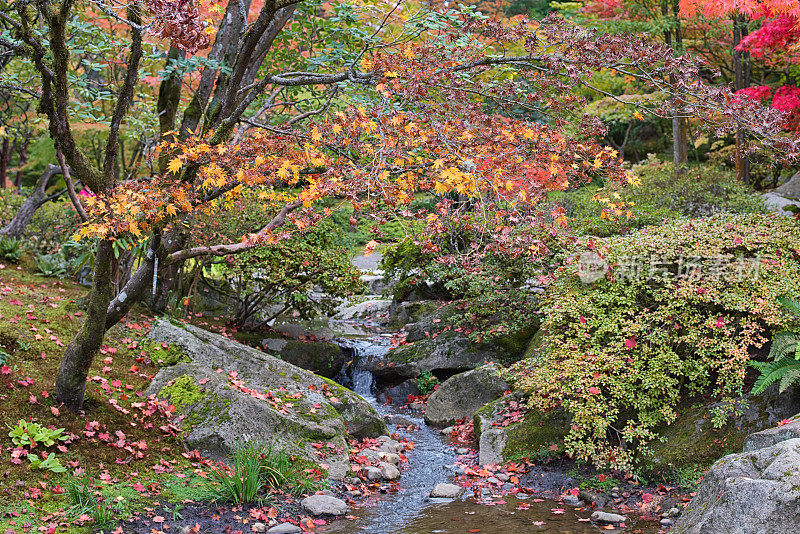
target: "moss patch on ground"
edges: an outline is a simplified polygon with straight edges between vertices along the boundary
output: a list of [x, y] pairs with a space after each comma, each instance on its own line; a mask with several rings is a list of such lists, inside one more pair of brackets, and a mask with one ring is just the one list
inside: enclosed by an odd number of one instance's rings
[[[57, 403], [53, 394], [54, 382], [64, 349], [80, 327], [84, 314], [81, 304], [87, 290], [70, 281], [43, 277], [22, 266], [6, 266], [0, 269], [0, 349], [7, 355], [0, 367], [0, 445], [0, 531], [22, 531], [27, 523], [36, 527], [51, 521], [63, 523], [63, 517], [47, 517], [67, 507], [65, 489], [73, 473], [87, 473], [96, 481], [101, 493], [113, 488], [126, 489], [131, 496], [128, 507], [133, 510], [166, 493], [167, 481], [180, 485], [186, 480], [174, 475], [191, 472], [192, 464], [182, 454], [181, 442], [169, 429], [167, 419], [142, 396], [157, 368], [152, 362], [150, 349], [140, 341], [153, 318], [140, 312], [131, 312], [125, 321], [111, 329], [89, 373], [83, 413], [73, 414]], [[12, 455], [15, 446], [7, 435], [7, 426], [15, 426], [19, 420], [34, 421], [46, 427], [61, 428], [72, 438], [60, 448], [29, 448], [15, 460]], [[60, 473], [30, 468], [27, 452], [37, 454], [52, 452], [68, 472]], [[65, 529], [80, 531], [80, 525], [66, 523]], [[140, 492], [132, 488], [139, 483], [146, 489]]]

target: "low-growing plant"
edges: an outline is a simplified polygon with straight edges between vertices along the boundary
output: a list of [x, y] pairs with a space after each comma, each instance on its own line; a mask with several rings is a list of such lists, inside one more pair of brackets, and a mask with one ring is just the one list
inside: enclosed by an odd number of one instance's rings
[[[779, 382], [779, 392], [783, 392], [789, 387], [800, 382], [800, 329], [792, 329], [776, 333], [773, 338], [768, 358], [769, 362], [751, 361], [751, 365], [759, 370], [760, 374], [755, 383], [752, 390], [752, 394], [759, 394], [775, 382]], [[800, 317], [800, 301], [782, 297], [777, 300], [796, 317]]]
[[70, 438], [63, 434], [66, 428], [52, 429], [43, 426], [35, 422], [30, 422], [20, 419], [15, 427], [7, 426], [10, 430], [8, 434], [12, 441], [15, 445], [24, 447], [40, 445], [47, 447], [51, 447], [59, 441], [66, 441]]
[[425, 371], [415, 378], [414, 381], [421, 393], [425, 395], [432, 392], [436, 387], [440, 383], [438, 378], [429, 371]]
[[121, 501], [105, 502], [100, 499], [92, 484], [92, 480], [87, 473], [80, 478], [70, 475], [65, 492], [67, 500], [69, 504], [66, 510], [66, 517], [72, 521], [82, 516], [91, 516], [93, 530], [104, 530], [119, 522], [126, 513], [125, 507]]
[[232, 467], [224, 467], [213, 469], [209, 476], [207, 487], [208, 497], [213, 501], [219, 501], [232, 502], [237, 504], [254, 502], [259, 499], [259, 493], [266, 483], [262, 474], [262, 466], [261, 455], [264, 449], [253, 441], [246, 441], [237, 445], [234, 452]]
[[[545, 295], [542, 345], [535, 358], [515, 364], [508, 376], [529, 394], [529, 407], [543, 412], [562, 406], [572, 419], [564, 444], [567, 453], [603, 468], [610, 467], [633, 471], [637, 452], [647, 452], [647, 443], [660, 439], [657, 428], [675, 421], [679, 404], [697, 397], [712, 398], [733, 409], [742, 395], [751, 351], [765, 344], [771, 332], [784, 330], [794, 321], [781, 312], [776, 300], [782, 295], [800, 296], [800, 229], [794, 221], [776, 216], [720, 214], [706, 219], [673, 221], [626, 235], [598, 239], [585, 236]], [[720, 424], [726, 413], [714, 415]]]
[[31, 465], [31, 468], [45, 470], [55, 473], [61, 473], [66, 472], [66, 469], [55, 456], [55, 453], [50, 452], [44, 459], [37, 455], [33, 454], [28, 454], [27, 457]]
[[19, 239], [4, 237], [0, 237], [0, 258], [6, 261], [13, 263], [18, 262], [21, 257], [23, 252], [22, 243]]
[[37, 254], [35, 258], [37, 268], [41, 274], [47, 277], [63, 277], [66, 273], [66, 263], [61, 253], [57, 252], [56, 253], [46, 254]]

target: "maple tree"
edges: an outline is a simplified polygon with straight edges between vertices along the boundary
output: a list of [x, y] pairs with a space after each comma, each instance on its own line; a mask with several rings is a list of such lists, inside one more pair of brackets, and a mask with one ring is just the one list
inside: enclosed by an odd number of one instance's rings
[[[269, 246], [309, 230], [336, 208], [318, 206], [323, 199], [350, 204], [380, 224], [395, 215], [421, 222], [431, 238], [422, 248], [435, 251], [435, 236], [446, 231], [448, 220], [467, 225], [497, 252], [514, 256], [542, 254], [543, 235], [567, 223], [562, 212], [542, 213], [540, 203], [549, 191], [565, 189], [599, 176], [623, 184], [630, 180], [615, 151], [598, 143], [604, 125], [581, 111], [585, 101], [572, 92], [576, 85], [590, 86], [591, 73], [603, 69], [634, 77], [668, 97], [641, 105], [644, 112], [670, 118], [676, 105], [721, 134], [745, 127], [757, 138], [793, 157], [798, 154], [796, 140], [779, 135], [784, 113], [701, 82], [701, 62], [641, 37], [610, 35], [578, 27], [552, 15], [540, 23], [520, 18], [502, 22], [486, 18], [470, 8], [437, 12], [401, 2], [390, 9], [369, 2], [328, 4], [290, 0], [255, 2], [129, 2], [123, 5], [94, 0], [87, 4], [98, 12], [97, 32], [114, 23], [127, 59], [115, 89], [113, 110], [103, 125], [105, 145], [100, 163], [95, 165], [77, 143], [72, 127], [70, 68], [77, 52], [71, 48], [70, 26], [79, 4], [72, 0], [1, 3], [0, 17], [10, 30], [0, 37], [0, 45], [38, 73], [27, 89], [37, 95], [39, 112], [45, 116], [75, 208], [83, 221], [77, 236], [97, 240], [93, 280], [83, 327], [66, 348], [56, 383], [56, 397], [72, 410], [81, 410], [86, 376], [106, 332], [152, 290], [155, 306], [170, 291], [178, 265], [188, 260], [241, 253], [257, 246]], [[160, 143], [129, 180], [117, 178], [121, 133], [142, 82], [142, 60], [148, 39], [168, 50], [154, 105]], [[272, 218], [237, 241], [210, 244], [191, 242], [194, 213], [222, 217], [245, 189], [253, 189]], [[146, 245], [146, 254], [118, 292], [113, 290], [114, 244], [124, 238]], [[409, 210], [410, 201], [421, 191], [436, 199], [434, 209]], [[78, 179], [96, 195], [77, 198], [71, 178]]]

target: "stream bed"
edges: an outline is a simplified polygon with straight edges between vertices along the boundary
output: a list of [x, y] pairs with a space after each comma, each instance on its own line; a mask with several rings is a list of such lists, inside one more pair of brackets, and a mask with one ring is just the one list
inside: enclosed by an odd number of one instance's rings
[[467, 488], [460, 499], [432, 499], [427, 496], [436, 484], [455, 481], [458, 456], [455, 448], [441, 432], [426, 425], [421, 415], [397, 406], [382, 404], [377, 400], [374, 380], [371, 374], [359, 367], [359, 360], [366, 358], [379, 358], [390, 350], [387, 339], [378, 337], [349, 340], [354, 356], [345, 375], [339, 377], [339, 381], [369, 401], [384, 416], [398, 414], [418, 425], [418, 431], [401, 427], [389, 429], [415, 444], [414, 449], [405, 453], [408, 462], [402, 470], [398, 491], [383, 494], [359, 508], [352, 509], [348, 519], [336, 520], [316, 531], [328, 534], [368, 533], [373, 534], [424, 534], [435, 533], [450, 534], [474, 532], [512, 534], [526, 532], [574, 533], [623, 532], [654, 533], [659, 531], [658, 525], [651, 522], [630, 522], [625, 530], [604, 530], [588, 521], [592, 510], [573, 508], [555, 500], [543, 499], [536, 494], [491, 492], [483, 487]]

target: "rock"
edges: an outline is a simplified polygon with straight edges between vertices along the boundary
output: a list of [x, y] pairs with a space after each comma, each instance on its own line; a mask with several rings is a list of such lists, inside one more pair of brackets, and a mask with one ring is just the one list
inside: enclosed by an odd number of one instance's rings
[[433, 489], [430, 494], [430, 497], [435, 498], [455, 498], [459, 496], [463, 492], [463, 488], [457, 485], [448, 483], [438, 483]]
[[394, 348], [386, 356], [367, 358], [361, 364], [380, 380], [391, 381], [414, 378], [425, 372], [448, 375], [470, 370], [482, 365], [487, 361], [509, 362], [519, 360], [524, 353], [530, 338], [538, 328], [538, 324], [531, 324], [529, 328], [511, 335], [497, 337], [486, 343], [476, 343], [460, 332], [449, 329], [463, 312], [452, 302], [422, 315], [416, 323], [407, 326], [407, 344]]
[[394, 464], [387, 462], [381, 462], [379, 465], [380, 471], [382, 475], [385, 480], [392, 481], [396, 480], [400, 478], [401, 474], [399, 470]]
[[577, 507], [581, 506], [583, 503], [579, 498], [579, 497], [572, 495], [568, 495], [564, 496], [563, 501], [565, 504], [570, 506]]
[[458, 454], [461, 455], [465, 455], [469, 453], [471, 451], [467, 448], [461, 447], [456, 450], [457, 455]]
[[390, 314], [389, 327], [394, 330], [400, 330], [409, 325], [418, 322], [425, 314], [433, 312], [442, 306], [443, 302], [432, 300], [418, 300], [414, 301], [406, 301], [400, 302], [394, 301], [390, 309]]
[[775, 189], [774, 192], [782, 196], [795, 199], [800, 198], [800, 172], [795, 174], [788, 180], [780, 186]]
[[268, 530], [268, 534], [294, 534], [302, 532], [302, 530], [299, 526], [289, 523], [282, 523], [273, 527]]
[[[176, 406], [184, 439], [190, 449], [199, 449], [202, 455], [219, 460], [228, 459], [238, 441], [249, 439], [264, 442], [313, 462], [327, 464], [329, 477], [340, 479], [348, 469], [346, 436], [373, 436], [386, 432], [386, 426], [372, 406], [353, 392], [333, 382], [250, 347], [190, 325], [177, 326], [165, 320], [158, 320], [146, 338], [156, 346], [167, 345], [173, 364], [159, 370], [146, 392], [168, 400]], [[327, 449], [328, 456], [321, 459], [312, 446], [312, 442], [332, 443], [338, 449]]]
[[334, 343], [314, 341], [299, 341], [274, 338], [262, 340], [262, 345], [267, 351], [285, 361], [302, 368], [329, 378], [335, 377], [343, 368], [345, 361], [345, 355], [341, 347]]
[[393, 453], [401, 452], [403, 449], [402, 445], [397, 441], [387, 436], [379, 436], [376, 440], [379, 445], [378, 452], [386, 452]]
[[749, 452], [757, 449], [766, 448], [789, 439], [800, 438], [800, 418], [797, 418], [784, 425], [775, 427], [751, 434], [746, 438], [743, 447], [743, 452]]
[[450, 426], [442, 429], [441, 429], [440, 433], [443, 435], [448, 435], [449, 437], [450, 433], [454, 430], [454, 427]]
[[398, 405], [406, 404], [409, 395], [420, 396], [422, 393], [416, 383], [413, 379], [408, 379], [395, 386], [382, 391], [380, 395], [381, 400]]
[[407, 418], [400, 415], [388, 415], [384, 418], [388, 425], [397, 425], [406, 427], [411, 426], [417, 426], [414, 422]]
[[379, 458], [383, 461], [395, 465], [400, 465], [400, 455], [393, 453], [379, 452]]
[[340, 499], [326, 495], [313, 495], [306, 498], [301, 501], [301, 507], [310, 514], [314, 516], [329, 515], [335, 516], [345, 514], [349, 509], [348, 505]]
[[425, 412], [425, 420], [427, 424], [444, 426], [452, 424], [464, 418], [472, 418], [476, 411], [486, 404], [500, 397], [510, 388], [509, 384], [498, 376], [500, 370], [498, 366], [490, 364], [482, 366], [470, 371], [454, 375], [441, 384], [429, 397]]
[[499, 473], [495, 475], [496, 476], [494, 477], [503, 482], [508, 482], [510, 479], [509, 475], [508, 475], [504, 473]]
[[365, 274], [360, 276], [360, 279], [366, 288], [366, 294], [373, 295], [381, 295], [389, 288], [389, 284], [387, 284], [386, 279], [383, 274]]
[[591, 520], [598, 523], [607, 524], [615, 524], [624, 523], [628, 521], [628, 517], [617, 514], [599, 511], [596, 511], [591, 514]]
[[364, 468], [364, 471], [367, 479], [371, 481], [375, 481], [382, 480], [383, 476], [380, 468], [372, 466], [368, 466]]
[[702, 481], [696, 495], [686, 507], [671, 532], [679, 534], [710, 534], [714, 533], [739, 534], [781, 534], [800, 531], [800, 509], [797, 504], [800, 499], [800, 438], [792, 438], [768, 447], [726, 456], [715, 462]]
[[771, 192], [769, 193], [765, 193], [761, 195], [767, 207], [771, 208], [778, 212], [780, 215], [789, 216], [793, 216], [800, 208], [800, 201], [790, 199], [776, 192]]
[[676, 517], [680, 515], [681, 511], [677, 508], [674, 507], [669, 509], [668, 514], [669, 517]]
[[499, 485], [503, 483], [497, 478], [495, 477], [490, 477], [486, 479], [486, 481], [487, 483]]
[[493, 426], [494, 421], [499, 421], [499, 415], [514, 403], [521, 404], [523, 397], [521, 392], [515, 392], [488, 404], [476, 412], [473, 418], [474, 426], [479, 445], [479, 465], [504, 464], [509, 458], [524, 457], [540, 452], [548, 452], [551, 446], [557, 446], [562, 442], [569, 428], [570, 421], [565, 411], [556, 409], [544, 414], [532, 409], [528, 411], [523, 421], [505, 426]]
[[604, 494], [600, 493], [596, 493], [582, 488], [579, 492], [579, 498], [589, 504], [599, 508], [603, 508], [608, 502], [608, 498]]
[[674, 523], [673, 519], [668, 518], [664, 518], [660, 520], [660, 525], [663, 527], [669, 527], [673, 525]]
[[261, 522], [256, 522], [251, 525], [251, 528], [252, 532], [260, 533], [267, 532], [267, 526], [265, 523]]
[[[637, 455], [637, 460], [642, 470], [654, 478], [664, 476], [669, 480], [681, 468], [705, 468], [726, 454], [742, 451], [748, 436], [752, 435], [751, 448], [757, 443], [769, 444], [781, 435], [787, 436], [788, 432], [781, 431], [782, 426], [758, 437], [752, 434], [773, 426], [783, 419], [790, 418], [800, 412], [800, 398], [791, 391], [780, 394], [775, 384], [759, 395], [744, 395], [741, 413], [731, 415], [727, 423], [721, 428], [714, 428], [712, 416], [716, 408], [729, 409], [715, 402], [701, 402], [682, 409], [674, 422], [656, 429], [665, 441], [654, 440], [648, 444], [649, 453]], [[792, 425], [793, 430], [799, 428]]]
[[331, 320], [340, 321], [347, 321], [369, 319], [379, 322], [388, 322], [388, 313], [393, 301], [384, 299], [374, 299], [354, 304], [345, 304], [337, 308]]

